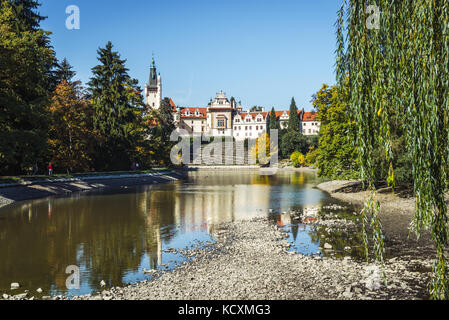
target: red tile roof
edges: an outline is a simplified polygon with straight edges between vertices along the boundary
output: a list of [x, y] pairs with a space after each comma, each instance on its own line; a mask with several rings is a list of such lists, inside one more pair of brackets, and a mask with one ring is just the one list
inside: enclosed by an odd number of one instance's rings
[[[207, 108], [201, 108], [189, 107], [187, 108], [182, 108], [181, 111], [181, 118], [184, 119], [202, 119], [207, 118]], [[188, 109], [190, 111], [190, 115], [187, 116], [186, 113]], [[196, 113], [197, 109], [199, 111], [199, 115], [197, 117]]]
[[[289, 110], [287, 111], [288, 110], [284, 111], [275, 111], [276, 118], [280, 119], [279, 118], [285, 113], [283, 112], [286, 112], [288, 116], [290, 115], [290, 111]], [[298, 116], [301, 116], [302, 112], [302, 110], [298, 110]]]
[[305, 112], [304, 114], [303, 121], [316, 121], [316, 119], [317, 113], [315, 112]]

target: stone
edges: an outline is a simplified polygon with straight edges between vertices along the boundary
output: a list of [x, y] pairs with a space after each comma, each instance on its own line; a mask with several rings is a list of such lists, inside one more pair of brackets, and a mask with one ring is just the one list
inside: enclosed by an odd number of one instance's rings
[[5, 299], [5, 300], [9, 298], [9, 295], [5, 294], [2, 295], [3, 299]]
[[26, 293], [22, 293], [24, 294], [19, 294], [14, 296], [14, 298], [18, 299], [22, 299], [26, 298], [28, 294]]
[[102, 287], [105, 287], [106, 285], [106, 283], [103, 279], [100, 283], [101, 288]]
[[11, 290], [15, 290], [20, 288], [20, 284], [15, 282], [16, 283], [11, 283]]
[[324, 245], [324, 249], [330, 250], [331, 248], [332, 250], [332, 245], [328, 244], [330, 243], [325, 243]]
[[39, 287], [36, 291], [39, 293], [42, 293], [44, 291], [40, 288]]

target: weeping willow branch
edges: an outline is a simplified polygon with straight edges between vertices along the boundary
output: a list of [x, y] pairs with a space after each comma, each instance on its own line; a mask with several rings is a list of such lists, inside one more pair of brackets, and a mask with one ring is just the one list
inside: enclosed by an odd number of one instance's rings
[[[395, 187], [394, 163], [395, 155], [392, 148], [392, 128], [399, 126], [405, 134], [408, 155], [412, 163], [412, 173], [416, 198], [416, 209], [410, 228], [419, 237], [423, 230], [430, 230], [436, 247], [436, 256], [430, 291], [433, 299], [449, 299], [449, 282], [445, 250], [448, 245], [449, 234], [447, 210], [444, 196], [449, 184], [448, 174], [449, 152], [449, 1], [442, 0], [344, 0], [337, 16], [337, 29], [336, 74], [339, 87], [347, 86], [350, 118], [356, 125], [356, 144], [361, 168], [360, 177], [369, 191], [369, 196], [362, 211], [366, 257], [369, 253], [367, 231], [368, 224], [373, 230], [374, 252], [377, 260], [383, 263], [384, 255], [384, 245], [379, 217], [380, 207], [375, 197], [376, 169], [375, 151], [383, 150], [389, 171], [385, 178], [390, 186]], [[366, 9], [370, 5], [376, 5], [380, 12], [379, 28], [369, 28], [367, 22], [370, 16]]]

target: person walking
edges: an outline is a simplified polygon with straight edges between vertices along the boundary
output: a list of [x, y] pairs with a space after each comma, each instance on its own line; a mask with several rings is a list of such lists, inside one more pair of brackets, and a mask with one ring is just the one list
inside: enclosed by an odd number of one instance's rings
[[50, 163], [49, 162], [48, 168], [49, 176], [52, 176], [53, 172], [52, 164]]

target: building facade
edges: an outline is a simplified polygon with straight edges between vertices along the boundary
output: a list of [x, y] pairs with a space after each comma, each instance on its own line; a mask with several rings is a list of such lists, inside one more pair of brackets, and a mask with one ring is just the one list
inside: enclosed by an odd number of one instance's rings
[[[224, 92], [220, 90], [214, 99], [210, 101], [207, 107], [177, 107], [171, 98], [170, 103], [173, 113], [174, 122], [178, 130], [182, 129], [192, 136], [201, 135], [229, 137], [233, 137], [237, 140], [255, 139], [269, 130], [269, 125], [270, 113], [263, 110], [257, 112], [243, 111], [242, 103], [231, 103]], [[145, 85], [145, 93], [146, 105], [148, 109], [159, 109], [162, 102], [162, 89], [161, 76], [157, 72], [154, 60], [153, 58], [148, 85]], [[297, 115], [300, 123], [300, 131], [305, 135], [318, 135], [320, 127], [320, 123], [316, 120], [316, 113], [299, 110]], [[287, 129], [290, 115], [290, 111], [276, 111], [276, 117], [280, 124], [280, 129]]]

